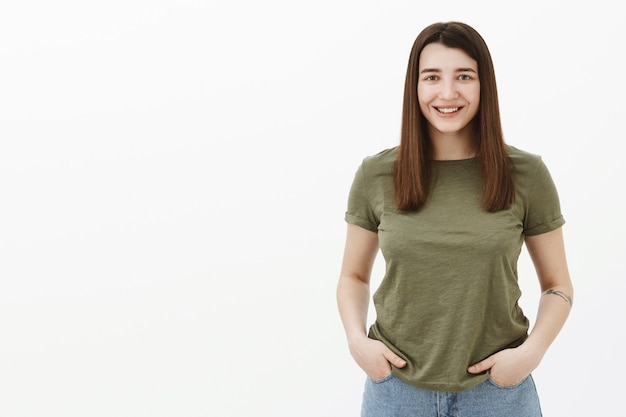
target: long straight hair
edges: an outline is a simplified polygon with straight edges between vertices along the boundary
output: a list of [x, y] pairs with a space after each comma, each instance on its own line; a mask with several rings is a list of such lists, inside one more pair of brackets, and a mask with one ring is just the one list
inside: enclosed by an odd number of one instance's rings
[[493, 64], [489, 50], [482, 36], [474, 29], [466, 24], [458, 22], [434, 23], [427, 27], [417, 36], [410, 54], [405, 82], [400, 146], [394, 169], [394, 182], [397, 209], [401, 211], [417, 211], [424, 205], [428, 197], [432, 178], [432, 168], [433, 150], [427, 122], [419, 108], [417, 92], [419, 58], [424, 47], [431, 43], [440, 43], [448, 47], [461, 49], [477, 62], [480, 87], [480, 98], [479, 109], [472, 123], [474, 127], [477, 153], [483, 185], [482, 207], [491, 212], [507, 209], [515, 200], [515, 192], [510, 163], [502, 132], [495, 75]]

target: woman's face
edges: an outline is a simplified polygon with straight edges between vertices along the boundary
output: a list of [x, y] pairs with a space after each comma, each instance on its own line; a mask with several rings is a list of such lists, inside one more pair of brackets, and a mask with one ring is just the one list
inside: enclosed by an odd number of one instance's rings
[[419, 105], [422, 113], [430, 125], [432, 134], [457, 135], [469, 132], [469, 125], [477, 113], [480, 101], [480, 86], [477, 62], [461, 49], [455, 48], [450, 48], [439, 43], [431, 43], [424, 47], [420, 55], [419, 62], [417, 92]]

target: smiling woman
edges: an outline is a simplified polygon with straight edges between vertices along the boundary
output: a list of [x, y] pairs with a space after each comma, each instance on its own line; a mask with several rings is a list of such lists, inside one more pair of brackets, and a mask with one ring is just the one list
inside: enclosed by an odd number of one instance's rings
[[[462, 22], [432, 24], [417, 37], [410, 55], [405, 86], [401, 144], [364, 159], [355, 176], [350, 192], [345, 218], [348, 224], [344, 255], [337, 291], [338, 305], [352, 355], [367, 376], [361, 416], [431, 416], [443, 407], [453, 407], [460, 415], [487, 417], [541, 417], [541, 407], [531, 374], [562, 327], [571, 309], [572, 291], [561, 230], [563, 222], [558, 194], [549, 172], [540, 157], [505, 144], [500, 123], [495, 76], [488, 48], [479, 33]], [[517, 302], [522, 294], [517, 281], [517, 262], [524, 242], [532, 258], [543, 294], [533, 329], [529, 334], [529, 321]], [[377, 321], [365, 332], [372, 267], [379, 248], [386, 261], [386, 273], [373, 298]]]
[[421, 112], [428, 122], [429, 126], [431, 139], [437, 142], [434, 148], [436, 154], [434, 159], [461, 159], [475, 156], [476, 150], [476, 145], [473, 140], [473, 127], [471, 123], [477, 113], [480, 100], [480, 82], [478, 76], [477, 62], [461, 49], [447, 47], [439, 43], [431, 43], [424, 48], [420, 56], [419, 65], [419, 71], [420, 77], [417, 88], [417, 96]]

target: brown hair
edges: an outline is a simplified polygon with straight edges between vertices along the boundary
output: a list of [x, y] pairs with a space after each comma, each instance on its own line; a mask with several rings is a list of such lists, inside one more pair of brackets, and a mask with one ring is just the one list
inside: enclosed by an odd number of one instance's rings
[[413, 45], [409, 59], [405, 83], [400, 146], [395, 166], [394, 179], [397, 209], [403, 211], [415, 211], [422, 207], [427, 199], [432, 178], [431, 171], [433, 151], [428, 129], [428, 123], [422, 114], [418, 103], [417, 90], [419, 57], [425, 46], [431, 43], [440, 43], [448, 47], [461, 49], [477, 62], [480, 85], [480, 100], [478, 112], [473, 121], [475, 132], [477, 155], [484, 184], [482, 202], [484, 209], [491, 212], [507, 209], [514, 200], [515, 193], [511, 169], [512, 165], [509, 160], [501, 126], [495, 75], [493, 64], [489, 50], [482, 36], [474, 29], [466, 24], [458, 22], [434, 23], [425, 28], [417, 37]]

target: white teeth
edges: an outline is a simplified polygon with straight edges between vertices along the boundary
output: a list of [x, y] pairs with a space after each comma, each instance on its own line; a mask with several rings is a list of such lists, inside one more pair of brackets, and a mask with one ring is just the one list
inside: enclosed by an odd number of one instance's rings
[[442, 113], [452, 113], [457, 111], [460, 109], [457, 107], [453, 108], [437, 108], [438, 111]]

